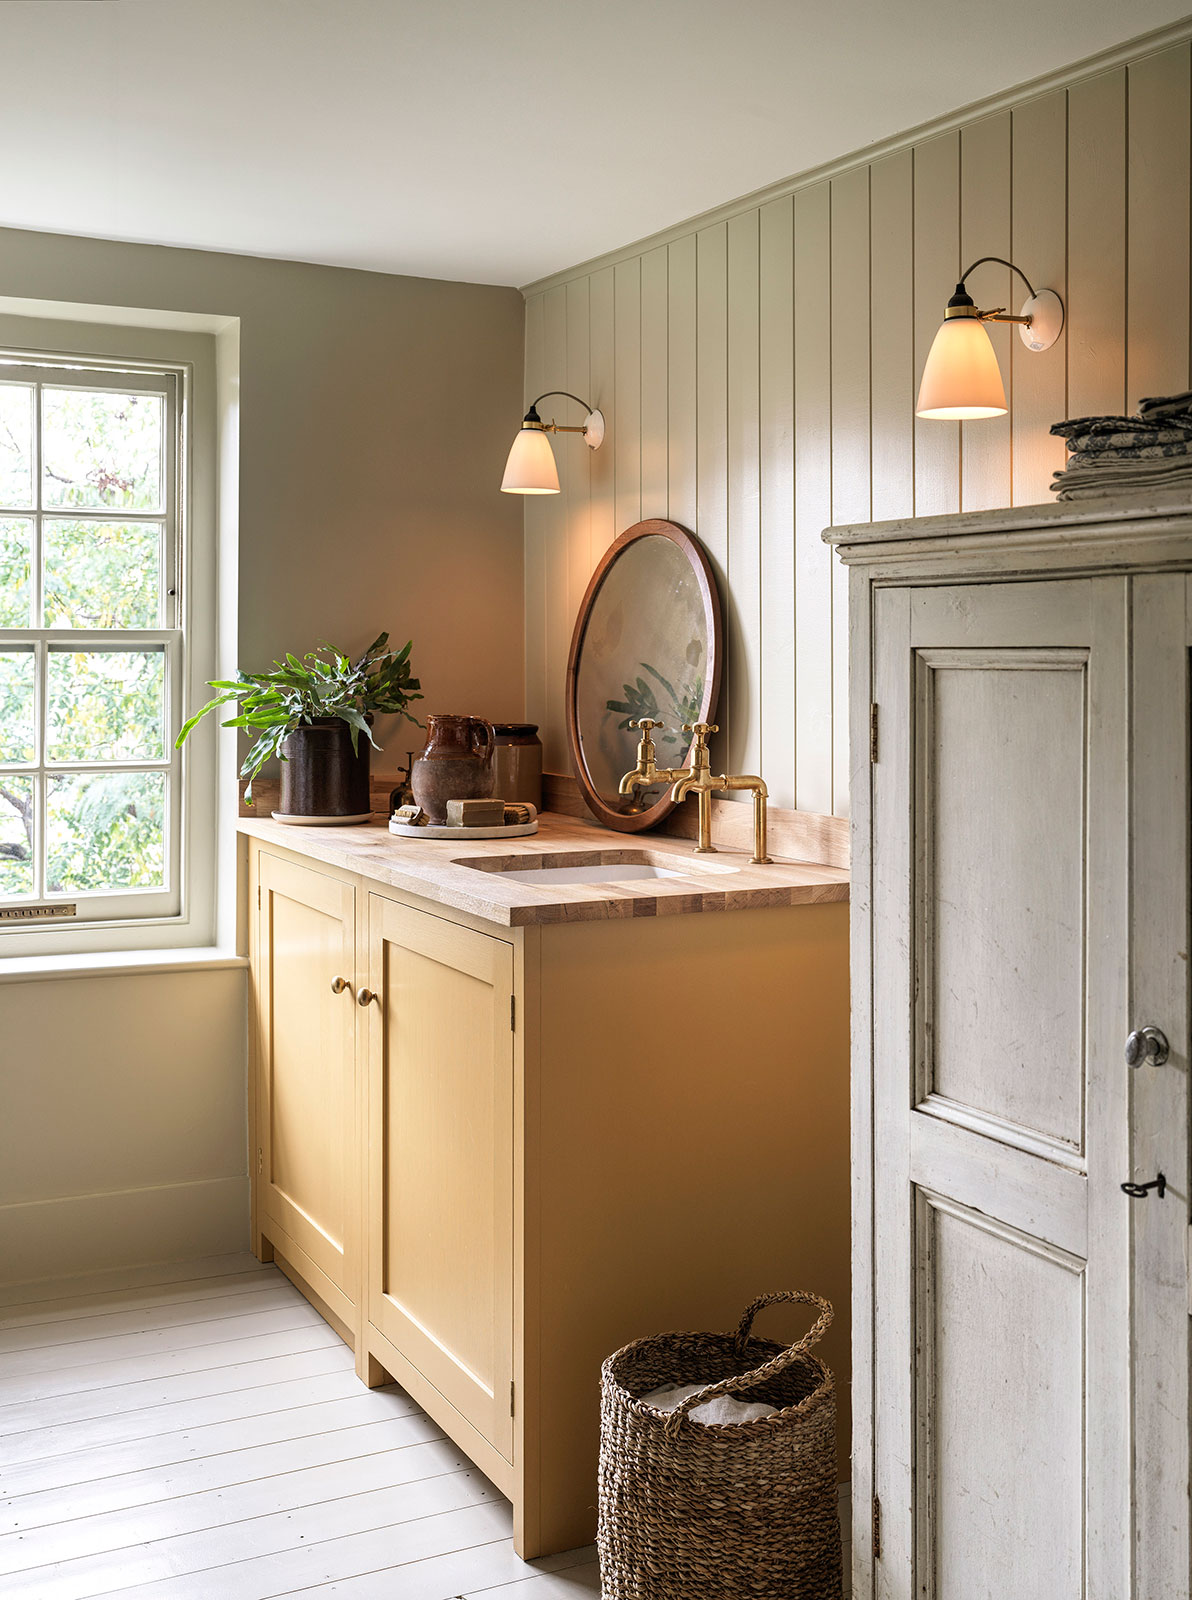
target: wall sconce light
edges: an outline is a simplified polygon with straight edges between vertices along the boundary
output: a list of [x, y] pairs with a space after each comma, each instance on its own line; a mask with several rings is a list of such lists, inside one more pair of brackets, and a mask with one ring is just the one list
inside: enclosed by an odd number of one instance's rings
[[[962, 420], [987, 418], [1004, 414], [1008, 410], [996, 355], [984, 324], [989, 320], [1016, 323], [1025, 346], [1035, 353], [1051, 348], [1063, 330], [1065, 310], [1062, 300], [1053, 289], [1036, 291], [1020, 268], [1000, 257], [983, 257], [964, 272], [948, 305], [924, 366], [916, 408], [918, 417], [943, 420]], [[1030, 293], [1018, 316], [1005, 315], [1005, 307], [979, 311], [965, 289], [965, 280], [979, 266], [989, 261], [1001, 264], [1019, 275]]]
[[[554, 455], [547, 434], [552, 433], [581, 433], [589, 447], [594, 450], [599, 448], [605, 437], [605, 420], [602, 412], [576, 396], [564, 391], [547, 391], [532, 403], [509, 452], [501, 485], [502, 492], [524, 494], [559, 493], [560, 487]], [[588, 412], [581, 426], [559, 426], [554, 421], [543, 423], [536, 408], [539, 401], [557, 395], [577, 402]]]

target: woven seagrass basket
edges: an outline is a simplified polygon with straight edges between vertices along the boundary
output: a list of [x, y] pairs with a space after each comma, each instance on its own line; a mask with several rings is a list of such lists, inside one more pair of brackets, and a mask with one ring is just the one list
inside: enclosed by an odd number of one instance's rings
[[[671, 1333], [638, 1340], [609, 1357], [603, 1365], [598, 1544], [604, 1600], [840, 1600], [842, 1583], [835, 1454], [835, 1400], [832, 1374], [810, 1351], [833, 1320], [832, 1306], [812, 1293], [788, 1292], [762, 1296], [749, 1307], [735, 1333]], [[753, 1319], [762, 1308], [780, 1301], [817, 1306], [820, 1316], [806, 1337], [789, 1347], [751, 1337]], [[773, 1416], [735, 1425], [703, 1425], [687, 1415], [705, 1401], [727, 1393], [778, 1407]], [[672, 1412], [664, 1412], [637, 1397], [664, 1386], [707, 1382]]]

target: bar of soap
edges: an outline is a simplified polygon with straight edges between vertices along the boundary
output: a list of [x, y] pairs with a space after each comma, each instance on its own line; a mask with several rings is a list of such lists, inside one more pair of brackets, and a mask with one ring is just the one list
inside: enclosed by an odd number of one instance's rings
[[453, 799], [447, 801], [446, 808], [448, 825], [458, 827], [490, 827], [503, 825], [505, 808], [503, 800], [495, 799]]

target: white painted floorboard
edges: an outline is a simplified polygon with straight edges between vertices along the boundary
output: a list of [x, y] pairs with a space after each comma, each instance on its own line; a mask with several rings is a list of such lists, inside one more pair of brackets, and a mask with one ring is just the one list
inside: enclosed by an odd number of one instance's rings
[[368, 1392], [355, 1377], [351, 1354], [282, 1274], [245, 1255], [0, 1290], [0, 1594], [7, 1600], [81, 1600], [125, 1595], [131, 1600], [278, 1600], [287, 1595], [367, 1600], [583, 1600], [600, 1591], [591, 1548], [530, 1564], [512, 1551], [510, 1507], [500, 1494], [396, 1385]]

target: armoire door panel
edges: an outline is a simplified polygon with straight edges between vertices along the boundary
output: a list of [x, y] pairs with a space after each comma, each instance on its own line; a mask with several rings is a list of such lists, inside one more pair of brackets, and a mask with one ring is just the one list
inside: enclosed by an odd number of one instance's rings
[[[874, 1487], [882, 1508], [882, 1555], [874, 1574], [881, 1600], [985, 1600], [995, 1594], [1130, 1600], [1129, 1327], [1129, 1214], [1119, 1186], [1129, 1140], [1120, 1033], [1127, 1002], [1124, 944], [1127, 878], [1126, 584], [1124, 578], [879, 589], [874, 598], [873, 698], [880, 708], [881, 736], [873, 773], [874, 1303]], [[1020, 1579], [1015, 1563], [1037, 1537], [1038, 1561]]]
[[345, 1253], [355, 1247], [355, 1182], [350, 1153], [355, 1134], [355, 1010], [351, 988], [333, 991], [333, 979], [355, 977], [354, 888], [324, 874], [263, 853], [260, 858], [262, 975], [260, 995], [261, 1057], [262, 1210], [266, 1235], [271, 1221], [299, 1246], [336, 1287], [352, 1298], [355, 1290], [345, 1269]]
[[997, 1594], [1020, 1600], [1072, 1600], [1085, 1596], [1083, 1539], [1085, 1286], [1083, 1261], [925, 1191], [918, 1191], [916, 1306], [919, 1405], [917, 1566], [919, 1600], [975, 1600]]
[[998, 1124], [997, 1135], [1012, 1141], [1017, 1128], [1080, 1152], [1084, 1143], [1083, 937], [1086, 866], [1087, 657], [1085, 651], [980, 648], [916, 651], [917, 863], [916, 941], [921, 979], [919, 1041], [922, 1098], [931, 1093]]
[[370, 1210], [383, 1224], [373, 1231], [370, 1316], [378, 1330], [506, 1460], [511, 1459], [513, 1208], [513, 1121], [512, 948], [508, 943], [379, 896], [370, 898], [370, 983], [380, 998], [370, 1017]]

